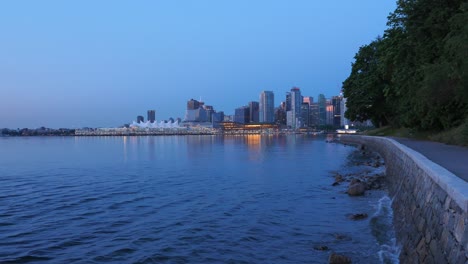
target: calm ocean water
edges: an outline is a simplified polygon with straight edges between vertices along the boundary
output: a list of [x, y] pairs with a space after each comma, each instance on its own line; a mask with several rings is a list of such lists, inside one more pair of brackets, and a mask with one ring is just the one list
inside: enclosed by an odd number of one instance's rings
[[[0, 137], [0, 263], [102, 263], [106, 262], [121, 263], [326, 263], [331, 250], [350, 256], [354, 263], [382, 263], [380, 257], [392, 240], [390, 202], [383, 191], [372, 191], [364, 197], [350, 197], [344, 193], [345, 185], [333, 187], [333, 171], [346, 172], [356, 155], [355, 148], [338, 144], [326, 143], [324, 137], [300, 135], [282, 136], [251, 136], [96, 137]], [[368, 213], [369, 219], [351, 222], [346, 215], [351, 213]], [[328, 246], [330, 251], [314, 250], [319, 245]]]

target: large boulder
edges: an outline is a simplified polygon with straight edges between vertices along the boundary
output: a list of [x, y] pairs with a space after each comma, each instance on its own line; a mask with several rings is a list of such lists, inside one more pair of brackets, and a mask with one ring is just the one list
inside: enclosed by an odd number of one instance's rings
[[358, 214], [354, 214], [348, 215], [348, 218], [352, 220], [361, 220], [366, 218], [369, 216], [365, 213], [356, 213]]
[[336, 174], [335, 177], [335, 182], [343, 182], [344, 180], [342, 175], [338, 174]]
[[343, 176], [337, 173], [335, 176], [335, 181], [332, 185], [332, 186], [336, 186], [340, 184], [340, 183], [344, 181], [344, 180]]
[[318, 245], [313, 247], [315, 248], [313, 249], [320, 251], [328, 251], [329, 249], [329, 247], [327, 246], [322, 245]]
[[351, 259], [348, 257], [343, 255], [335, 254], [337, 253], [332, 253], [329, 257], [329, 264], [348, 264], [352, 263]]
[[366, 185], [360, 181], [358, 180], [352, 180], [350, 183], [348, 190], [348, 194], [351, 196], [359, 196], [364, 195], [366, 189]]

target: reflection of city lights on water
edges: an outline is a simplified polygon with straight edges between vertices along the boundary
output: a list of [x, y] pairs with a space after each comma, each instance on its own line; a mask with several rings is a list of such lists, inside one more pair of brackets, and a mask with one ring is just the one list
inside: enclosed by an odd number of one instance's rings
[[258, 134], [254, 134], [252, 135], [246, 135], [246, 141], [248, 149], [249, 149], [248, 154], [249, 160], [254, 161], [260, 161], [262, 158], [261, 144], [262, 136]]
[[251, 135], [247, 135], [246, 137], [247, 141], [247, 146], [248, 144], [249, 148], [259, 148], [261, 144], [261, 135], [255, 134]]
[[127, 161], [127, 136], [124, 136], [123, 139], [123, 143], [124, 159], [125, 164]]

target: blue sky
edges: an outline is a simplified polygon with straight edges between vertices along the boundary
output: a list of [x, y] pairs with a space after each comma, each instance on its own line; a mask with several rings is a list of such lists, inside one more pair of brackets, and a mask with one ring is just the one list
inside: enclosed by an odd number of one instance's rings
[[284, 100], [285, 92], [294, 86], [300, 87], [303, 95], [316, 97], [320, 92], [329, 97], [339, 93], [342, 82], [349, 74], [353, 58], [359, 47], [372, 41], [385, 30], [387, 17], [396, 7], [395, 0], [276, 1], [272, 0], [258, 1], [203, 1], [49, 1], [1, 1], [0, 6], [0, 127], [16, 128], [45, 126], [50, 127], [101, 127], [118, 126], [136, 119], [137, 114], [146, 116], [146, 110], [155, 108], [157, 120], [179, 117], [183, 118], [187, 100], [202, 97], [203, 101], [230, 115], [234, 109], [258, 98], [261, 90], [272, 90], [275, 94], [275, 105]]

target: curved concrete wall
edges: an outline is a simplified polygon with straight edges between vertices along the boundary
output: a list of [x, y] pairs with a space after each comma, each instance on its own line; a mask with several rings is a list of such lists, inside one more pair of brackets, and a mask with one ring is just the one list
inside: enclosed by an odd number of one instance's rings
[[468, 263], [468, 220], [467, 216], [468, 206], [468, 183], [445, 169], [429, 160], [419, 153], [389, 138], [351, 135], [344, 135], [339, 138], [344, 143], [363, 145], [381, 154], [386, 162], [386, 171], [390, 195], [393, 196], [394, 222], [398, 241], [401, 246], [400, 262], [405, 263], [458, 263], [463, 264]]

